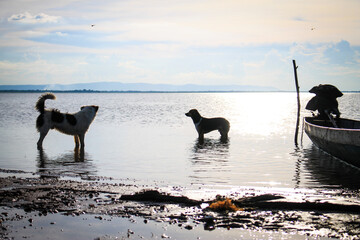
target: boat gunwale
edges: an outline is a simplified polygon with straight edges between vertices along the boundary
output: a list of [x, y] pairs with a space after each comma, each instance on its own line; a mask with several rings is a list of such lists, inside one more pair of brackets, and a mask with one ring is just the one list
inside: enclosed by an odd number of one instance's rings
[[[356, 132], [360, 132], [360, 128], [343, 128], [337, 127], [339, 128], [333, 127], [328, 127], [320, 125], [315, 124], [308, 121], [307, 120], [308, 118], [312, 119], [316, 119], [313, 117], [304, 117], [304, 121], [305, 123], [314, 127], [321, 128], [325, 130], [326, 129], [339, 131]], [[348, 121], [356, 122], [360, 124], [360, 121], [348, 119], [342, 118], [340, 119]]]

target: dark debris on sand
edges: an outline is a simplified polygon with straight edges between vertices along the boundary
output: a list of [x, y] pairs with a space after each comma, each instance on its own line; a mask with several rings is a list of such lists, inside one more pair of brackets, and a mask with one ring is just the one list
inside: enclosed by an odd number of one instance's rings
[[[37, 212], [39, 216], [59, 212], [65, 215], [97, 214], [113, 216], [142, 216], [146, 222], [153, 220], [177, 224], [191, 231], [193, 226], [188, 224], [190, 221], [194, 225], [202, 225], [205, 230], [212, 230], [216, 228], [237, 228], [255, 230], [266, 230], [290, 232], [320, 236], [342, 238], [357, 239], [360, 234], [360, 206], [355, 204], [340, 204], [325, 202], [312, 202], [306, 200], [302, 202], [292, 202], [280, 195], [267, 194], [228, 200], [224, 197], [218, 197], [217, 199], [204, 201], [190, 199], [185, 196], [175, 196], [155, 190], [143, 190], [140, 186], [107, 183], [96, 181], [79, 181], [61, 180], [57, 178], [27, 178], [5, 177], [0, 179], [0, 206], [4, 206], [8, 209], [22, 209], [26, 212]], [[0, 217], [0, 239], [8, 234], [4, 223], [9, 224], [13, 219], [8, 218], [8, 212], [1, 212]], [[222, 207], [216, 209], [210, 207], [213, 202]], [[232, 206], [228, 210], [227, 206]]]

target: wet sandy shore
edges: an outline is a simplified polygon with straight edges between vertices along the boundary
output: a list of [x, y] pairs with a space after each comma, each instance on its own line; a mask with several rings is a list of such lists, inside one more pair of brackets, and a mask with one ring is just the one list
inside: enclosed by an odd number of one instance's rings
[[[12, 172], [8, 172], [0, 178], [0, 239], [128, 239], [161, 239], [165, 238], [178, 239], [207, 239], [236, 238], [242, 236], [249, 239], [263, 238], [300, 239], [338, 238], [345, 239], [360, 239], [360, 204], [355, 201], [345, 199], [358, 199], [359, 192], [353, 192], [355, 196], [347, 196], [341, 193], [320, 198], [304, 194], [294, 197], [284, 196], [276, 194], [248, 192], [236, 193], [229, 196], [217, 196], [207, 199], [192, 199], [179, 192], [164, 192], [160, 189], [153, 189], [130, 184], [115, 183], [98, 179], [90, 181], [78, 181], [55, 177], [40, 177], [36, 175], [28, 177], [10, 176]], [[234, 208], [222, 204], [227, 199]], [[218, 208], [211, 207], [213, 203], [219, 203]]]

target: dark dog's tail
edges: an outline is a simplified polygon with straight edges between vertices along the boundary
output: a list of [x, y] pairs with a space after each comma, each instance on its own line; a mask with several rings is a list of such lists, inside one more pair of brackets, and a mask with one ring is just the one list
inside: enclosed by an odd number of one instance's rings
[[39, 98], [37, 102], [35, 107], [37, 111], [39, 111], [41, 114], [44, 113], [45, 109], [45, 101], [46, 99], [50, 99], [55, 100], [56, 98], [54, 94], [50, 93], [46, 93], [39, 97]]

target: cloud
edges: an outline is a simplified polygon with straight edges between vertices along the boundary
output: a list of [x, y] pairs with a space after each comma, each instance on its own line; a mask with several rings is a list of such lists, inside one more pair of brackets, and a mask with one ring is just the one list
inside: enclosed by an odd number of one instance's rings
[[186, 83], [203, 84], [207, 83], [208, 84], [227, 84], [233, 80], [234, 80], [234, 76], [231, 75], [221, 74], [208, 70], [203, 71], [191, 72], [187, 72], [176, 74], [173, 78], [178, 81], [176, 82], [182, 83]]
[[39, 59], [40, 60], [28, 61], [0, 61], [0, 79], [2, 79], [2, 84], [14, 84], [14, 78], [17, 84], [39, 84], [55, 82], [57, 83], [64, 82], [68, 82], [72, 75], [78, 70], [78, 66], [81, 63], [72, 62], [72, 64], [65, 65], [60, 63], [56, 63], [45, 60]]
[[346, 64], [346, 65], [358, 63], [357, 54], [354, 48], [352, 48], [349, 42], [343, 40], [335, 44], [331, 44], [324, 52], [324, 57], [327, 61], [331, 63], [340, 65], [341, 64]]
[[68, 36], [68, 33], [59, 32], [55, 32], [56, 35], [60, 37], [63, 37]]
[[[347, 1], [327, 1], [323, 0], [315, 1], [288, 1], [284, 0], [274, 1], [263, 0], [243, 1], [226, 0], [222, 1], [211, 0], [205, 1], [170, 1], [165, 4], [161, 1], [135, 1], [118, 2], [114, 5], [107, 5], [100, 7], [100, 11], [104, 11], [114, 18], [110, 21], [106, 21], [102, 24], [97, 24], [97, 28], [105, 32], [112, 32], [111, 38], [115, 40], [138, 41], [157, 41], [182, 43], [191, 46], [240, 46], [258, 44], [304, 42], [334, 42], [343, 39], [348, 39], [351, 43], [360, 44], [360, 40], [354, 30], [358, 32], [360, 28], [359, 16], [357, 11], [360, 7], [360, 2], [351, 0]], [[121, 14], [114, 15], [121, 9]]]
[[60, 18], [61, 17], [56, 16], [52, 16], [42, 13], [40, 13], [36, 15], [32, 15], [32, 14], [28, 12], [23, 12], [25, 13], [14, 14], [8, 18], [8, 21], [11, 22], [15, 22], [28, 24], [47, 23], [55, 23], [59, 22]]
[[303, 59], [307, 61], [311, 61], [316, 64], [337, 65], [343, 65], [348, 66], [355, 65], [360, 63], [360, 58], [359, 54], [360, 48], [357, 46], [352, 45], [347, 41], [343, 40], [338, 42], [332, 43], [315, 44], [305, 43], [301, 43], [293, 45], [290, 49], [290, 54], [292, 58]]
[[294, 44], [289, 50], [290, 58], [296, 59], [298, 65], [300, 66], [298, 72], [303, 89], [310, 89], [311, 87], [320, 83], [327, 83], [332, 84], [343, 90], [360, 90], [360, 81], [358, 80], [360, 76], [360, 47], [351, 44], [347, 41], [343, 40], [338, 42], [317, 44], [308, 43], [302, 43]]
[[118, 67], [122, 67], [122, 68], [134, 70], [138, 70], [138, 67], [135, 66], [136, 62], [134, 61], [127, 61], [123, 62], [119, 62], [118, 64]]
[[293, 17], [293, 20], [296, 21], [303, 22], [307, 21], [307, 20], [300, 16]]
[[[297, 1], [279, 0], [275, 1], [263, 0], [187, 0], [177, 1], [147, 0], [117, 1], [73, 0], [51, 1], [38, 0], [22, 1], [21, 7], [14, 0], [1, 0], [0, 5], [0, 60], [3, 67], [0, 71], [0, 82], [22, 79], [32, 81], [40, 78], [61, 81], [94, 81], [98, 79], [112, 81], [152, 82], [175, 83], [194, 82], [204, 84], [235, 84], [272, 85], [280, 89], [293, 89], [293, 81], [291, 60], [295, 58], [300, 66], [299, 75], [303, 75], [302, 82], [310, 85], [334, 75], [346, 74], [353, 84], [347, 84], [347, 89], [359, 89], [358, 72], [360, 61], [360, 18], [358, 12], [360, 0], [337, 0]], [[1, 78], [6, 73], [13, 77]], [[31, 67], [38, 71], [31, 72]]]
[[[357, 11], [360, 7], [360, 2], [351, 0], [345, 2], [336, 0], [330, 2], [323, 0], [315, 1], [294, 1], [280, 0], [275, 2], [266, 0], [240, 1], [228, 0], [220, 1], [214, 0], [202, 1], [198, 0], [170, 1], [166, 2], [155, 0], [147, 1], [136, 0], [132, 1], [108, 1], [99, 3], [82, 1], [69, 1], [64, 5], [46, 3], [46, 10], [38, 0], [38, 7], [26, 5], [33, 12], [42, 12], [36, 15], [29, 12], [15, 14], [8, 18], [8, 22], [35, 23], [56, 23], [63, 19], [62, 24], [54, 25], [47, 29], [40, 29], [55, 33], [66, 34], [68, 41], [57, 42], [52, 38], [44, 39], [59, 46], [69, 45], [73, 42], [78, 41], [72, 46], [87, 47], [96, 35], [96, 45], [89, 47], [104, 46], [112, 46], [118, 49], [119, 44], [134, 43], [145, 48], [155, 44], [162, 46], [176, 47], [177, 49], [195, 47], [240, 47], [250, 45], [275, 44], [290, 44], [294, 42], [317, 42], [337, 42], [344, 38], [352, 44], [360, 44], [359, 34], [360, 23]], [[91, 29], [90, 24], [97, 24]], [[55, 16], [55, 12], [63, 17]], [[34, 43], [39, 39], [33, 39]]]

